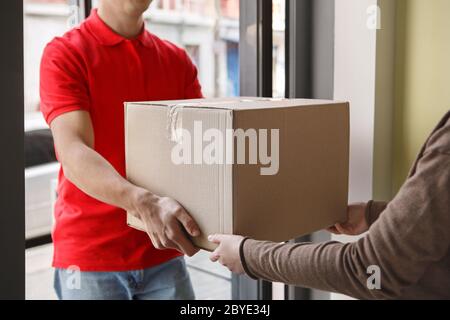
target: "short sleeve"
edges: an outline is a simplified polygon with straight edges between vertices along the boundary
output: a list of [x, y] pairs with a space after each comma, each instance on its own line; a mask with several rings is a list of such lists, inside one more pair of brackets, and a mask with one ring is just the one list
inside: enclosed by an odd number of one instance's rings
[[202, 89], [200, 83], [198, 79], [198, 71], [196, 67], [186, 52], [185, 51], [186, 66], [187, 70], [186, 75], [186, 80], [184, 98], [187, 99], [192, 99], [203, 98]]
[[62, 114], [74, 111], [81, 110], [89, 111], [90, 106], [90, 102], [88, 90], [87, 73], [80, 55], [72, 48], [59, 39], [55, 39], [45, 47], [41, 62], [40, 71], [40, 96], [41, 98], [40, 109], [47, 123], [50, 125], [53, 120]]

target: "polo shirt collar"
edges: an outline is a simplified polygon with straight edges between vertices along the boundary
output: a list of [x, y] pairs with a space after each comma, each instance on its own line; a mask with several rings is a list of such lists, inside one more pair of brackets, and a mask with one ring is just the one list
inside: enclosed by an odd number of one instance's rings
[[[98, 16], [97, 9], [92, 9], [90, 16], [86, 19], [86, 24], [88, 28], [96, 39], [101, 45], [108, 46], [114, 46], [119, 44], [128, 39], [120, 35], [115, 32]], [[144, 25], [139, 35], [135, 38], [129, 40], [137, 40], [143, 45], [147, 47], [151, 47], [153, 43], [152, 38], [146, 30]]]

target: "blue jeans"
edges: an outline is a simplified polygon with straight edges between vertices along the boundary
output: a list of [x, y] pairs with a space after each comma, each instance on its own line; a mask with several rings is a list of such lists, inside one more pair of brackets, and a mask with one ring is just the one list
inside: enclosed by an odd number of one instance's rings
[[189, 274], [187, 270], [185, 261], [183, 257], [179, 257], [161, 265], [149, 269], [126, 272], [78, 272], [73, 270], [55, 269], [54, 287], [58, 297], [61, 300], [194, 300], [195, 297]]

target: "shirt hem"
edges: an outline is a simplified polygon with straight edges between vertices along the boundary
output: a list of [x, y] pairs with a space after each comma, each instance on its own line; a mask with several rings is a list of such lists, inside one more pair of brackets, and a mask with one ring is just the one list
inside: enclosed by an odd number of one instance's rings
[[109, 264], [101, 265], [88, 265], [80, 263], [71, 263], [55, 261], [52, 263], [52, 267], [58, 269], [71, 269], [75, 268], [83, 272], [127, 272], [134, 271], [143, 270], [158, 266], [168, 262], [174, 259], [185, 256], [182, 254], [175, 254], [168, 256], [163, 259], [150, 262], [146, 262], [137, 264], [132, 264], [124, 266], [122, 265], [113, 265]]

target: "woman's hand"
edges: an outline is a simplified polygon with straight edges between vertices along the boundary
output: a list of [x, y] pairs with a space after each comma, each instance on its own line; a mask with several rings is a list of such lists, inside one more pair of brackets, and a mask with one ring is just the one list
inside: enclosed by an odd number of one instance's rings
[[369, 230], [369, 226], [365, 216], [366, 208], [367, 204], [363, 203], [356, 204], [348, 205], [347, 214], [347, 221], [342, 223], [338, 223], [332, 227], [326, 230], [332, 233], [338, 235], [347, 235], [354, 236], [363, 234]]
[[244, 269], [241, 262], [240, 255], [239, 251], [241, 243], [245, 238], [241, 236], [223, 235], [212, 235], [207, 239], [211, 242], [219, 245], [217, 249], [211, 254], [210, 259], [213, 262], [218, 262], [229, 269], [232, 273], [241, 274], [245, 273]]

